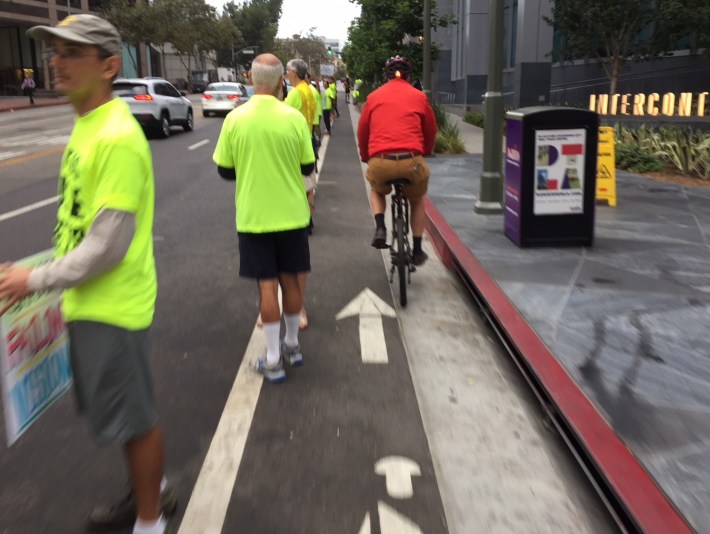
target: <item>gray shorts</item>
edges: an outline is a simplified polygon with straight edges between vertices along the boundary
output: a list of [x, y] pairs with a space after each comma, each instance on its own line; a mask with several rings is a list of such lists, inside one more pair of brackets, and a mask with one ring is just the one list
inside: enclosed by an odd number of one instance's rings
[[70, 350], [75, 392], [79, 410], [86, 415], [90, 430], [100, 444], [124, 444], [132, 439], [146, 434], [156, 426], [157, 419], [148, 354], [148, 330], [132, 331], [102, 323], [87, 321], [75, 321], [69, 323]]

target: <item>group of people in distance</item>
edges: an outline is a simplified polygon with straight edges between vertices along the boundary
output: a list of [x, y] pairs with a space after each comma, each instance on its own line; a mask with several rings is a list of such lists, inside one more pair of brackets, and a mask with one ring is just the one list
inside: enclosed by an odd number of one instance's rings
[[[175, 493], [164, 476], [164, 446], [155, 404], [149, 361], [148, 334], [154, 316], [157, 282], [153, 249], [154, 181], [150, 147], [127, 105], [112, 95], [112, 84], [121, 67], [122, 41], [116, 27], [96, 15], [71, 15], [54, 26], [36, 26], [27, 31], [31, 38], [50, 42], [56, 92], [67, 96], [78, 117], [62, 158], [58, 212], [54, 238], [55, 260], [33, 269], [10, 263], [0, 264], [0, 315], [33, 292], [54, 289], [63, 290], [63, 316], [68, 329], [76, 399], [99, 443], [119, 445], [124, 449], [132, 491], [115, 506], [97, 506], [86, 519], [91, 530], [132, 525], [134, 534], [164, 534], [176, 505]], [[312, 223], [320, 107], [324, 117], [337, 112], [337, 96], [327, 97], [324, 107], [301, 59], [292, 59], [285, 68], [276, 56], [266, 53], [255, 57], [250, 75], [255, 94], [226, 117], [212, 157], [220, 177], [235, 182], [236, 224], [239, 246], [240, 276], [257, 280], [260, 297], [259, 309], [267, 350], [254, 366], [267, 382], [280, 383], [287, 378], [285, 366], [299, 367], [305, 362], [298, 336], [303, 321], [306, 275], [310, 270], [309, 228]], [[377, 249], [388, 246], [384, 219], [385, 197], [392, 189], [385, 183], [392, 178], [409, 178], [405, 191], [411, 204], [414, 265], [422, 265], [428, 258], [421, 245], [424, 219], [423, 199], [430, 175], [424, 157], [433, 150], [436, 123], [426, 95], [409, 85], [410, 63], [399, 55], [386, 62], [385, 71], [389, 82], [370, 94], [362, 111], [357, 134], [361, 160], [368, 163], [367, 179], [372, 189], [370, 198], [376, 229], [371, 245]], [[285, 75], [294, 87], [281, 103], [280, 99]], [[335, 84], [327, 84], [325, 92], [335, 93]], [[278, 287], [283, 293], [283, 309], [279, 306]]]

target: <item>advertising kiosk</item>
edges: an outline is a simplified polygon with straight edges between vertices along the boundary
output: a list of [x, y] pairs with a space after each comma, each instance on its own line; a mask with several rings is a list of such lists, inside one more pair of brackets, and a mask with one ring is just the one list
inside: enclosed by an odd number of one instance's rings
[[531, 107], [511, 111], [506, 114], [506, 127], [504, 210], [505, 235], [519, 246], [568, 245], [589, 246], [593, 243], [599, 118], [596, 113], [582, 109], [555, 107]]

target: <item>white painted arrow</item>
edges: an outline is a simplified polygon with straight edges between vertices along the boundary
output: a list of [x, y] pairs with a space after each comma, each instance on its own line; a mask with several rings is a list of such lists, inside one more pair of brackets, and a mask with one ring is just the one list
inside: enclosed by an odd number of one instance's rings
[[336, 321], [353, 316], [359, 316], [359, 329], [362, 360], [365, 363], [388, 364], [388, 358], [382, 321], [382, 315], [394, 318], [396, 315], [393, 309], [373, 292], [367, 287], [336, 315]]
[[398, 499], [410, 499], [413, 495], [412, 476], [421, 476], [421, 471], [419, 465], [411, 459], [400, 456], [389, 456], [379, 460], [375, 465], [375, 472], [376, 474], [385, 476], [387, 493], [391, 497]]

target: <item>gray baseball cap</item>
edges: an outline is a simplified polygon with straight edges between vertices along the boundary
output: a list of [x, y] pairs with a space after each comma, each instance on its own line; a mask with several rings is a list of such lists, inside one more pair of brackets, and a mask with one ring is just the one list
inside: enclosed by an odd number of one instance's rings
[[121, 55], [122, 47], [122, 40], [118, 31], [111, 23], [97, 16], [88, 14], [69, 15], [55, 26], [34, 26], [26, 31], [27, 36], [36, 40], [50, 40], [54, 38], [60, 38], [70, 42], [97, 46], [104, 51], [112, 55]]

